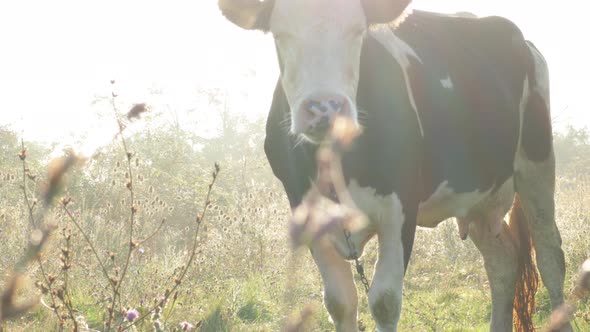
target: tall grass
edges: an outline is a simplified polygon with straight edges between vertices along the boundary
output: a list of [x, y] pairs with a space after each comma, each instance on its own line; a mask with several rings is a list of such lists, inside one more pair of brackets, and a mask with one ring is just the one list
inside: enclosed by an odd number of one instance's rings
[[[43, 174], [31, 159], [43, 160], [45, 156], [18, 157], [27, 149], [19, 147], [11, 154], [17, 163], [0, 165], [0, 271], [4, 280], [0, 286], [10, 297], [11, 319], [3, 322], [0, 329], [8, 331], [86, 330], [115, 331], [131, 330], [270, 331], [286, 330], [329, 331], [333, 329], [322, 303], [322, 287], [319, 274], [307, 250], [291, 251], [287, 224], [291, 214], [281, 186], [274, 178], [261, 153], [248, 159], [227, 161], [221, 174], [218, 167], [199, 170], [201, 176], [186, 182], [163, 169], [157, 169], [133, 148], [134, 139], [124, 137], [123, 129], [117, 136], [124, 139], [106, 148], [79, 168], [68, 169], [69, 181], [53, 179], [58, 173]], [[401, 330], [418, 331], [488, 331], [491, 301], [482, 259], [471, 240], [461, 241], [454, 222], [448, 220], [435, 229], [419, 229], [405, 282]], [[577, 176], [572, 182], [572, 173], [562, 172], [557, 183], [557, 222], [562, 235], [567, 267], [566, 289], [569, 294], [574, 288], [578, 267], [590, 254], [590, 178]], [[590, 306], [587, 300], [579, 300], [572, 324], [577, 331], [590, 331]], [[544, 289], [537, 294], [536, 325], [546, 326], [550, 313], [549, 296]], [[355, 273], [360, 299], [360, 319], [365, 330], [374, 330], [362, 284]], [[369, 243], [361, 260], [370, 278], [376, 258], [376, 244], [374, 240]], [[31, 232], [41, 229], [31, 242]], [[247, 179], [254, 172], [257, 180]], [[33, 306], [37, 297], [42, 305]], [[23, 247], [32, 250], [23, 254]]]

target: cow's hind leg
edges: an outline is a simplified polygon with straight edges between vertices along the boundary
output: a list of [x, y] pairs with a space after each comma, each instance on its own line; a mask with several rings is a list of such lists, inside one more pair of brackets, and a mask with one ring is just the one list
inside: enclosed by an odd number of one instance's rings
[[[540, 163], [529, 161], [522, 161], [516, 177], [516, 187], [529, 222], [531, 235], [535, 249], [537, 265], [544, 285], [547, 286], [553, 310], [564, 302], [563, 286], [565, 275], [565, 265], [564, 254], [561, 248], [561, 237], [555, 222], [554, 207], [554, 160], [552, 154], [548, 160]], [[563, 331], [570, 331], [572, 327], [568, 326]]]
[[492, 309], [490, 331], [499, 332], [507, 332], [512, 331], [512, 318], [514, 297], [518, 275], [518, 259], [510, 232], [504, 223], [499, 235], [490, 231], [488, 222], [482, 220], [478, 220], [471, 223], [469, 230], [469, 236], [482, 254], [491, 290], [492, 302]]
[[323, 239], [315, 242], [311, 249], [313, 257], [322, 277], [324, 286], [324, 302], [338, 332], [342, 332], [357, 331], [357, 306], [358, 302], [357, 295], [350, 264], [342, 258], [330, 241]]
[[[537, 264], [543, 283], [547, 287], [553, 310], [564, 302], [563, 286], [565, 275], [565, 263], [564, 256], [561, 246], [561, 238], [555, 222], [554, 200], [555, 182], [555, 161], [552, 143], [551, 121], [549, 107], [549, 80], [547, 67], [542, 55], [533, 45], [529, 44], [531, 63], [529, 74], [528, 90], [525, 81], [525, 93], [521, 107], [522, 128], [520, 145], [516, 157], [515, 169], [516, 173], [515, 185], [528, 219], [532, 238], [536, 253]], [[571, 331], [569, 324], [564, 330]]]

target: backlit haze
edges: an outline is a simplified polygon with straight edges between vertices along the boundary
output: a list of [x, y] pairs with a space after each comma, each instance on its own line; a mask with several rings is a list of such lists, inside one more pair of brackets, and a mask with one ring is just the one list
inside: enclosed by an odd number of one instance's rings
[[[0, 1], [0, 126], [8, 125], [28, 139], [74, 143], [88, 149], [107, 142], [116, 129], [109, 103], [99, 100], [111, 94], [110, 80], [114, 79], [122, 111], [135, 102], [146, 102], [164, 115], [163, 120], [181, 124], [184, 128], [212, 135], [209, 124], [217, 117], [201, 91], [219, 91], [230, 110], [246, 113], [253, 120], [267, 112], [278, 71], [271, 36], [260, 33], [241, 30], [224, 19], [217, 9], [216, 0], [126, 1], [117, 0], [91, 1], [34, 1]], [[582, 1], [567, 0], [558, 2], [527, 0], [512, 1], [506, 0], [415, 0], [413, 8], [444, 12], [470, 11], [478, 15], [502, 15], [517, 23], [527, 38], [533, 41], [545, 56], [549, 64], [552, 88], [552, 113], [557, 130], [569, 124], [579, 127], [590, 126], [590, 113], [585, 102], [588, 98], [585, 81], [590, 75], [590, 70], [585, 64], [590, 57], [584, 36], [590, 29]]]

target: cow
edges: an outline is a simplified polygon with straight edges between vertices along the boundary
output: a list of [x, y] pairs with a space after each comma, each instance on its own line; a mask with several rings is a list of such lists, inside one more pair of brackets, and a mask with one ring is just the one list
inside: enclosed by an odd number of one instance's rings
[[[329, 241], [312, 241], [310, 250], [324, 283], [324, 303], [338, 331], [357, 331], [357, 295], [350, 263], [349, 241], [360, 252], [371, 237], [378, 236], [378, 257], [368, 295], [370, 310], [379, 331], [396, 331], [401, 312], [403, 280], [411, 254], [416, 227], [432, 227], [449, 218], [456, 217], [461, 238], [469, 237], [482, 254], [491, 290], [492, 301], [490, 331], [533, 330], [531, 318], [537, 281], [535, 261], [554, 309], [562, 304], [565, 263], [554, 212], [555, 163], [551, 129], [548, 69], [543, 56], [513, 22], [501, 17], [475, 17], [471, 15], [448, 15], [407, 9], [412, 0], [219, 0], [219, 7], [226, 18], [241, 28], [271, 33], [274, 38], [280, 71], [267, 121], [264, 149], [274, 175], [282, 182], [292, 209], [296, 209], [311, 189], [318, 172], [315, 155], [335, 119], [344, 118], [363, 131], [341, 157], [342, 171], [348, 192], [369, 220], [351, 234], [332, 234]], [[503, 219], [511, 211], [509, 222]]]

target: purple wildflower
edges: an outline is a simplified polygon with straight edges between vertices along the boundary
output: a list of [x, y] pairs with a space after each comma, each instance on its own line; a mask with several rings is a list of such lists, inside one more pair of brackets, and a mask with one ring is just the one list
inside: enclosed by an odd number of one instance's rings
[[135, 309], [129, 309], [126, 313], [125, 317], [127, 321], [132, 321], [139, 317], [139, 312]]
[[194, 325], [186, 321], [184, 321], [179, 324], [181, 328], [183, 331], [187, 331], [193, 329], [194, 327]]
[[143, 248], [139, 248], [138, 251], [139, 254], [144, 254], [144, 252], [145, 252]]

